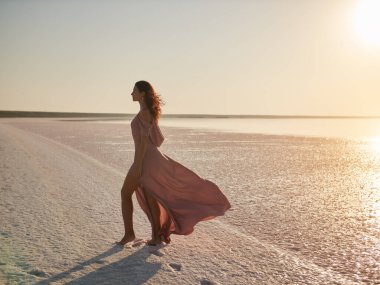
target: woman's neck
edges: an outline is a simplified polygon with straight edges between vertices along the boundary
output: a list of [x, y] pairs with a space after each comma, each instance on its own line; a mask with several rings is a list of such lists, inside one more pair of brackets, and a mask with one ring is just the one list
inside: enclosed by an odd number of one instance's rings
[[147, 104], [146, 106], [145, 102], [141, 101], [139, 101], [140, 105], [140, 111], [148, 109]]

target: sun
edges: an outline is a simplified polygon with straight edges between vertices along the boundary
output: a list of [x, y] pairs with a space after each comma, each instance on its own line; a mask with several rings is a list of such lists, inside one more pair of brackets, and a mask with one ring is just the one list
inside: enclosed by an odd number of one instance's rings
[[380, 47], [380, 0], [360, 0], [357, 4], [355, 11], [354, 20], [354, 27], [355, 31], [362, 40], [367, 43]]

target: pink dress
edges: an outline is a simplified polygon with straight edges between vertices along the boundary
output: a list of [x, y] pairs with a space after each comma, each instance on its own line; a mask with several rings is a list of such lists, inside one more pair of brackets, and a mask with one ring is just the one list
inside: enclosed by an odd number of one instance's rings
[[223, 215], [231, 207], [229, 202], [225, 195], [221, 192], [217, 185], [210, 181], [202, 178], [192, 171], [159, 151], [159, 146], [163, 143], [164, 139], [159, 127], [156, 122], [150, 124], [146, 122], [137, 114], [134, 118], [131, 123], [132, 134], [135, 144], [140, 142], [142, 133], [149, 135], [149, 137], [143, 163], [141, 176], [136, 192], [137, 199], [141, 207], [152, 223], [152, 215], [145, 196], [144, 190], [157, 200], [160, 212], [160, 229], [159, 236], [163, 237], [166, 243], [170, 242], [170, 234], [188, 235], [193, 232], [195, 224], [201, 221], [205, 221]]

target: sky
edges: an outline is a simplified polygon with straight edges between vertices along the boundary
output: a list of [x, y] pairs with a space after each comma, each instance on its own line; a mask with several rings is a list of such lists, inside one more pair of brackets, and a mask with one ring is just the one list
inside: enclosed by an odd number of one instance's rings
[[0, 110], [118, 113], [134, 113], [140, 109], [138, 103], [131, 100], [131, 94], [135, 81], [148, 80], [165, 102], [163, 114], [206, 114], [380, 116], [380, 33], [380, 0], [223, 0], [101, 1], [91, 0], [41, 1], [0, 0]]

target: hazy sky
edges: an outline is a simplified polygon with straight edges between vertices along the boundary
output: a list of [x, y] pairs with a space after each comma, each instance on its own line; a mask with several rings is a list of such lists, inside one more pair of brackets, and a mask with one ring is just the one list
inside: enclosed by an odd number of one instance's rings
[[67, 112], [106, 112], [133, 113], [139, 109], [138, 103], [130, 101], [134, 82], [142, 79], [150, 81], [166, 102], [164, 113], [316, 115], [380, 115], [380, 1], [376, 0], [245, 0], [223, 0], [101, 1], [68, 0], [64, 1], [8, 1], [0, 0], [0, 110], [62, 111]]

